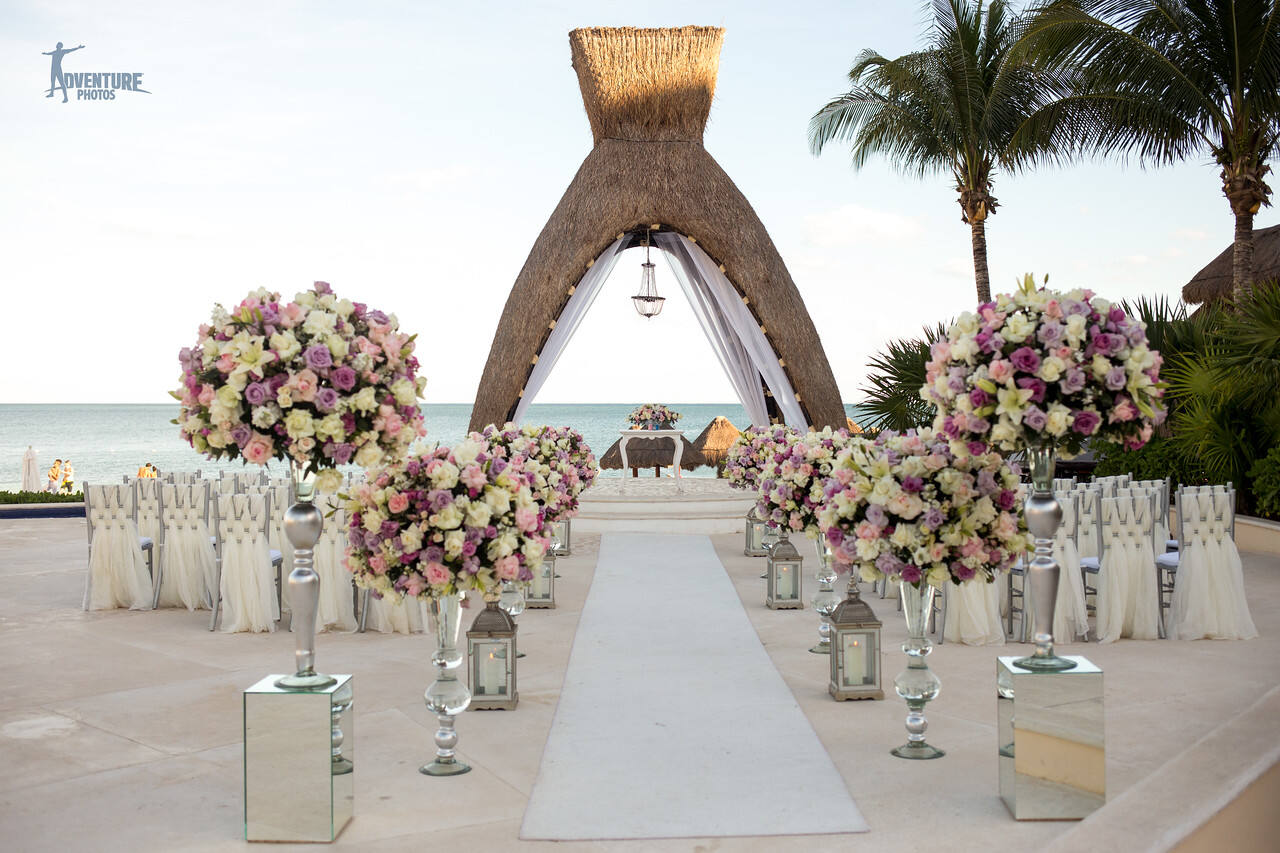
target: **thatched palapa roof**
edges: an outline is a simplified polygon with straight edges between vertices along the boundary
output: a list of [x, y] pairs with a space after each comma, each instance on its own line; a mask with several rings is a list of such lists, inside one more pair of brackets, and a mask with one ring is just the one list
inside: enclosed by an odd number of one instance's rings
[[509, 420], [550, 332], [579, 281], [596, 259], [620, 236], [650, 227], [673, 230], [695, 241], [723, 269], [766, 334], [812, 424], [842, 426], [845, 417], [837, 385], [806, 307], [764, 226], [744, 196], [703, 147], [702, 136], [714, 92], [724, 30], [710, 26], [667, 29], [603, 28], [574, 29], [569, 35], [572, 58], [595, 143], [535, 243], [513, 287], [500, 320], [473, 406], [471, 428]]
[[[674, 446], [673, 439], [668, 437], [661, 438], [633, 438], [629, 440], [627, 450], [629, 467], [638, 469], [654, 467], [664, 467], [674, 464]], [[693, 470], [707, 463], [703, 456], [685, 437], [681, 436], [683, 448], [680, 466], [682, 470]], [[622, 462], [619, 439], [606, 452], [600, 460], [599, 464], [602, 469], [622, 469]]]
[[[1227, 246], [1217, 257], [1197, 273], [1182, 289], [1182, 299], [1189, 304], [1202, 303], [1231, 296], [1233, 291], [1233, 269], [1234, 243]], [[1254, 230], [1254, 280], [1259, 282], [1280, 279], [1280, 225]]]
[[691, 445], [702, 454], [708, 465], [717, 466], [725, 460], [728, 450], [742, 433], [726, 418], [718, 415], [699, 435]]

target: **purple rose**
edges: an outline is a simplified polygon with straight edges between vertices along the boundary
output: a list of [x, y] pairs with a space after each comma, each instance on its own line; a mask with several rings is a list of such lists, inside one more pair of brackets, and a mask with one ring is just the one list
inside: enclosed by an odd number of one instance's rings
[[263, 325], [275, 325], [279, 319], [279, 314], [275, 304], [265, 303], [260, 306]]
[[980, 388], [975, 388], [970, 391], [969, 398], [971, 404], [976, 408], [980, 408], [986, 405], [990, 402], [990, 396]]
[[831, 527], [826, 532], [826, 538], [829, 544], [833, 546], [839, 546], [844, 538], [843, 532], [837, 527]]
[[981, 434], [985, 433], [989, 430], [991, 425], [986, 419], [969, 414], [967, 418], [967, 425], [970, 432]]
[[366, 317], [371, 324], [384, 325], [388, 323], [389, 319], [385, 313], [379, 310], [375, 310], [367, 312]]
[[904, 582], [914, 584], [919, 582], [922, 577], [922, 573], [919, 567], [909, 564], [903, 566], [900, 572], [901, 577]]
[[249, 425], [242, 423], [232, 428], [230, 432], [231, 438], [238, 446], [242, 447], [249, 442], [252, 437], [252, 430]]
[[339, 396], [336, 390], [326, 387], [318, 390], [314, 396], [314, 403], [319, 410], [323, 412], [331, 412], [337, 408]]
[[1072, 427], [1075, 432], [1082, 435], [1092, 435], [1099, 427], [1101, 420], [1100, 415], [1096, 412], [1088, 410], [1082, 410], [1074, 413]]
[[246, 386], [244, 390], [244, 398], [251, 406], [259, 406], [267, 402], [272, 396], [267, 386], [260, 382], [253, 382]]
[[1122, 366], [1115, 366], [1108, 371], [1105, 377], [1105, 384], [1108, 389], [1114, 391], [1122, 390], [1126, 386], [1127, 380], [1126, 372]]
[[1127, 319], [1124, 310], [1118, 306], [1112, 306], [1108, 315], [1111, 322], [1119, 324]]
[[353, 518], [351, 527], [347, 531], [348, 542], [353, 549], [358, 549], [364, 546], [364, 532], [361, 530], [357, 519]]
[[1069, 316], [1074, 315], [1088, 314], [1090, 310], [1088, 305], [1084, 302], [1072, 299], [1064, 299], [1059, 303], [1065, 315]]
[[902, 483], [903, 490], [909, 493], [919, 493], [923, 488], [923, 482], [922, 478], [915, 476], [908, 476], [903, 478]]
[[347, 443], [338, 443], [334, 445], [332, 456], [336, 464], [341, 465], [347, 464], [351, 459], [354, 453], [354, 445]]
[[1024, 412], [1022, 420], [1023, 424], [1030, 429], [1038, 432], [1044, 430], [1047, 424], [1047, 414], [1042, 410], [1035, 406], [1029, 406]]
[[1042, 343], [1049, 347], [1054, 347], [1062, 340], [1065, 334], [1065, 327], [1063, 324], [1054, 322], [1046, 322], [1039, 329], [1037, 333], [1037, 339]]
[[959, 581], [967, 581], [972, 579], [976, 574], [975, 569], [959, 562], [952, 562], [951, 567], [952, 574]]
[[332, 363], [332, 356], [327, 346], [318, 344], [310, 347], [304, 352], [304, 358], [307, 366], [314, 370], [324, 370], [330, 367]]
[[996, 502], [999, 508], [1007, 511], [1013, 509], [1016, 502], [1016, 492], [1005, 489], [1000, 492]]
[[1131, 347], [1135, 347], [1145, 342], [1146, 339], [1145, 332], [1140, 325], [1133, 324], [1126, 330], [1125, 335]]
[[281, 387], [287, 384], [289, 379], [288, 375], [281, 373], [272, 376], [266, 381], [272, 397], [274, 398]]
[[351, 367], [345, 366], [341, 366], [332, 372], [330, 380], [337, 389], [344, 391], [349, 391], [356, 385], [357, 374]]
[[329, 283], [322, 281], [314, 281], [313, 288], [316, 293], [324, 294], [332, 293]]
[[999, 490], [993, 475], [990, 470], [981, 470], [977, 477], [977, 485], [982, 495], [989, 495]]
[[887, 517], [882, 507], [877, 504], [871, 504], [866, 511], [866, 519], [874, 526], [878, 528], [883, 528], [887, 523]]
[[1011, 353], [1009, 360], [1017, 370], [1033, 374], [1039, 369], [1041, 362], [1040, 356], [1028, 346], [1023, 346]]
[[1016, 383], [1019, 388], [1031, 390], [1033, 392], [1030, 399], [1034, 402], [1038, 403], [1043, 402], [1046, 390], [1046, 385], [1041, 379], [1030, 377], [1023, 377], [1016, 380]]
[[1059, 383], [1061, 390], [1066, 394], [1072, 394], [1080, 392], [1085, 387], [1086, 381], [1084, 370], [1075, 367], [1068, 369]]
[[424, 560], [428, 562], [437, 562], [442, 563], [444, 560], [444, 553], [443, 548], [437, 545], [430, 545], [422, 551]]
[[944, 522], [945, 518], [940, 508], [933, 506], [927, 511], [924, 517], [924, 525], [930, 530], [937, 530]]
[[881, 554], [875, 561], [876, 566], [883, 574], [895, 574], [900, 570], [902, 563], [898, 558], [891, 554]]
[[967, 443], [967, 449], [971, 455], [981, 455], [987, 451], [987, 446], [984, 442], [975, 440]]

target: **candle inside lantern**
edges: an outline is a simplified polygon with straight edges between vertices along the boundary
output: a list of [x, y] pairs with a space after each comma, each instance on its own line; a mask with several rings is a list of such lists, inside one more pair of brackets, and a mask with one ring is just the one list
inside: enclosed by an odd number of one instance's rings
[[782, 599], [790, 599], [794, 597], [794, 580], [791, 570], [791, 566], [785, 564], [778, 567], [777, 586], [777, 598]]
[[846, 686], [858, 686], [866, 682], [866, 655], [868, 651], [867, 635], [859, 633], [845, 633], [843, 637], [843, 646], [842, 653], [844, 668], [844, 680]]
[[488, 651], [483, 653], [480, 664], [480, 693], [486, 695], [500, 695], [506, 692], [506, 650], [499, 646], [491, 646]]

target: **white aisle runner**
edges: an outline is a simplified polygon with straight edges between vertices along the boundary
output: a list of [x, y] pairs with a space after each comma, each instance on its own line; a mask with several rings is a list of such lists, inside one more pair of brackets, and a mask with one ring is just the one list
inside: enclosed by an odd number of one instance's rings
[[775, 835], [862, 832], [868, 828], [832, 761], [760, 643], [708, 536], [604, 535], [596, 572], [578, 627], [559, 703], [521, 829], [521, 838], [562, 840]]

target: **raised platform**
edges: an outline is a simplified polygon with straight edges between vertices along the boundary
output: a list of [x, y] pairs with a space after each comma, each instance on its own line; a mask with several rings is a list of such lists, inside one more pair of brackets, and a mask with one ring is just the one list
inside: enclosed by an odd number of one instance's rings
[[675, 478], [625, 478], [601, 478], [581, 496], [579, 515], [573, 519], [574, 531], [586, 533], [627, 532], [648, 532], [678, 534], [718, 534], [742, 532], [745, 514], [754, 500], [749, 494], [733, 489], [724, 480], [688, 477], [679, 481], [683, 491], [679, 491]]

